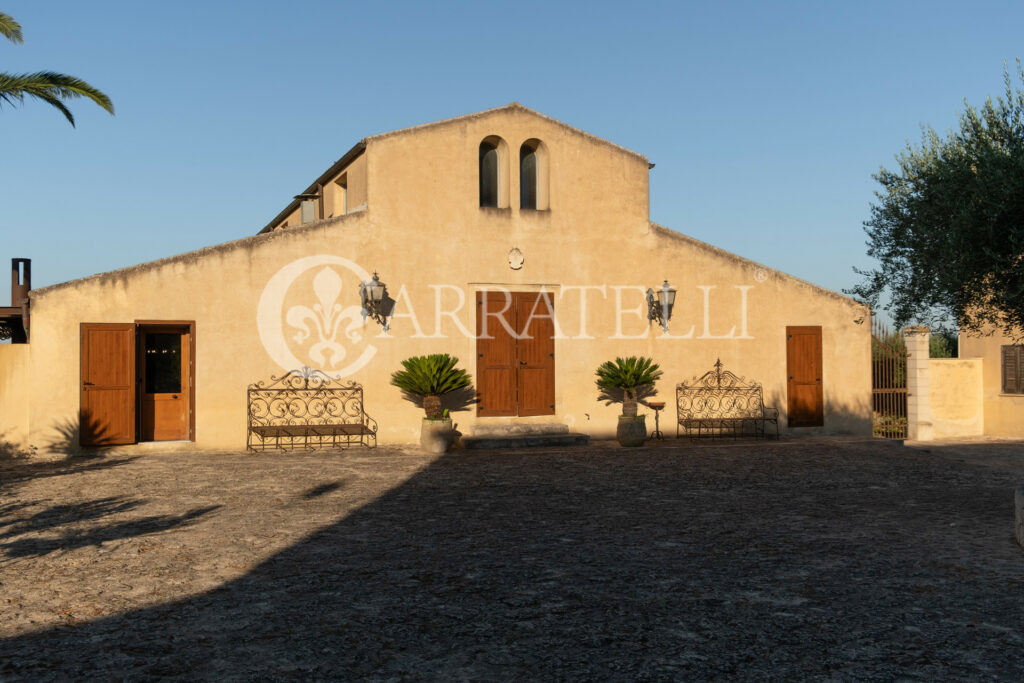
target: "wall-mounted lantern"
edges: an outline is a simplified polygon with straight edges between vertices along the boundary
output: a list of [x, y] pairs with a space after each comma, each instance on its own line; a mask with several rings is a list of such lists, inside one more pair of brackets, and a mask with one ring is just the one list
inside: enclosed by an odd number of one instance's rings
[[666, 279], [663, 285], [657, 290], [650, 288], [647, 291], [646, 295], [648, 306], [648, 317], [649, 321], [659, 323], [662, 327], [664, 332], [668, 333], [668, 323], [671, 318], [673, 308], [676, 296], [676, 290], [670, 286]]
[[379, 275], [375, 271], [372, 280], [360, 284], [361, 310], [364, 321], [368, 317], [381, 324], [385, 333], [389, 328], [388, 316], [390, 312], [387, 304], [386, 284], [379, 281]]

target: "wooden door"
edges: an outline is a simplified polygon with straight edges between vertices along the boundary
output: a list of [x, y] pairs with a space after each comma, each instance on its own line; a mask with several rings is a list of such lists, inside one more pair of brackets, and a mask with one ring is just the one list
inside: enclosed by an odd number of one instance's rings
[[80, 328], [81, 346], [81, 379], [79, 429], [81, 446], [94, 446], [135, 443], [135, 325], [128, 324], [83, 323]]
[[519, 416], [553, 415], [555, 406], [554, 387], [554, 343], [553, 302], [550, 294], [515, 293], [515, 302], [518, 338], [517, 343], [517, 399]]
[[478, 416], [524, 416], [551, 415], [555, 413], [553, 300], [551, 294], [531, 293], [477, 292], [477, 384]]
[[185, 440], [189, 438], [190, 360], [190, 337], [188, 328], [143, 326], [139, 330], [140, 436], [141, 441]]
[[786, 328], [787, 336], [787, 380], [788, 427], [802, 427], [823, 426], [822, 342], [822, 331], [820, 326], [794, 326]]
[[512, 331], [516, 330], [514, 298], [512, 294], [503, 292], [476, 292], [477, 312], [477, 379], [478, 416], [513, 416], [517, 414], [516, 390], [516, 344]]

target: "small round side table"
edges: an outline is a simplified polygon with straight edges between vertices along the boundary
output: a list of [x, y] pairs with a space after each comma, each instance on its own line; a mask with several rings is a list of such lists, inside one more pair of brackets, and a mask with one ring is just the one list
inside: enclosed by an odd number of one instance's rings
[[659, 419], [660, 412], [665, 408], [665, 402], [649, 402], [645, 404], [650, 408], [655, 411], [655, 429], [650, 437], [659, 440], [663, 440], [664, 438], [663, 434], [660, 430]]

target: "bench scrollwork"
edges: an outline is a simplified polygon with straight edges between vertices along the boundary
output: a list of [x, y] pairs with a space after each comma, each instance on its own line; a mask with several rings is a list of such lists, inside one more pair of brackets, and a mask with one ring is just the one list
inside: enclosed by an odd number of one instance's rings
[[[676, 391], [677, 405], [677, 437], [684, 433], [691, 438], [705, 436], [753, 436], [757, 437], [778, 436], [778, 409], [764, 405], [761, 383], [749, 382], [730, 371], [724, 370], [720, 358], [711, 370], [689, 382], [678, 383]], [[769, 433], [769, 427], [774, 427], [773, 434]]]
[[247, 449], [251, 451], [344, 448], [357, 445], [371, 448], [376, 446], [377, 423], [365, 413], [362, 386], [354, 382], [334, 379], [324, 372], [305, 367], [299, 370], [293, 370], [280, 377], [271, 377], [269, 382], [258, 381], [248, 387], [247, 394], [248, 414]]

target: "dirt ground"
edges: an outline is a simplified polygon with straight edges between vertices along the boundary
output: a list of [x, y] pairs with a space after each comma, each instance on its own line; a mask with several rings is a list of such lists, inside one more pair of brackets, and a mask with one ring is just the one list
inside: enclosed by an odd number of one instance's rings
[[817, 678], [1024, 679], [1024, 550], [1013, 542], [1013, 488], [1024, 480], [1024, 444], [1017, 442], [915, 444], [820, 438], [775, 442], [667, 443], [632, 451], [601, 443], [584, 449], [451, 453], [437, 458], [400, 450], [275, 455], [179, 453], [0, 461], [0, 680], [151, 678], [331, 678], [481, 680], [542, 679]]

